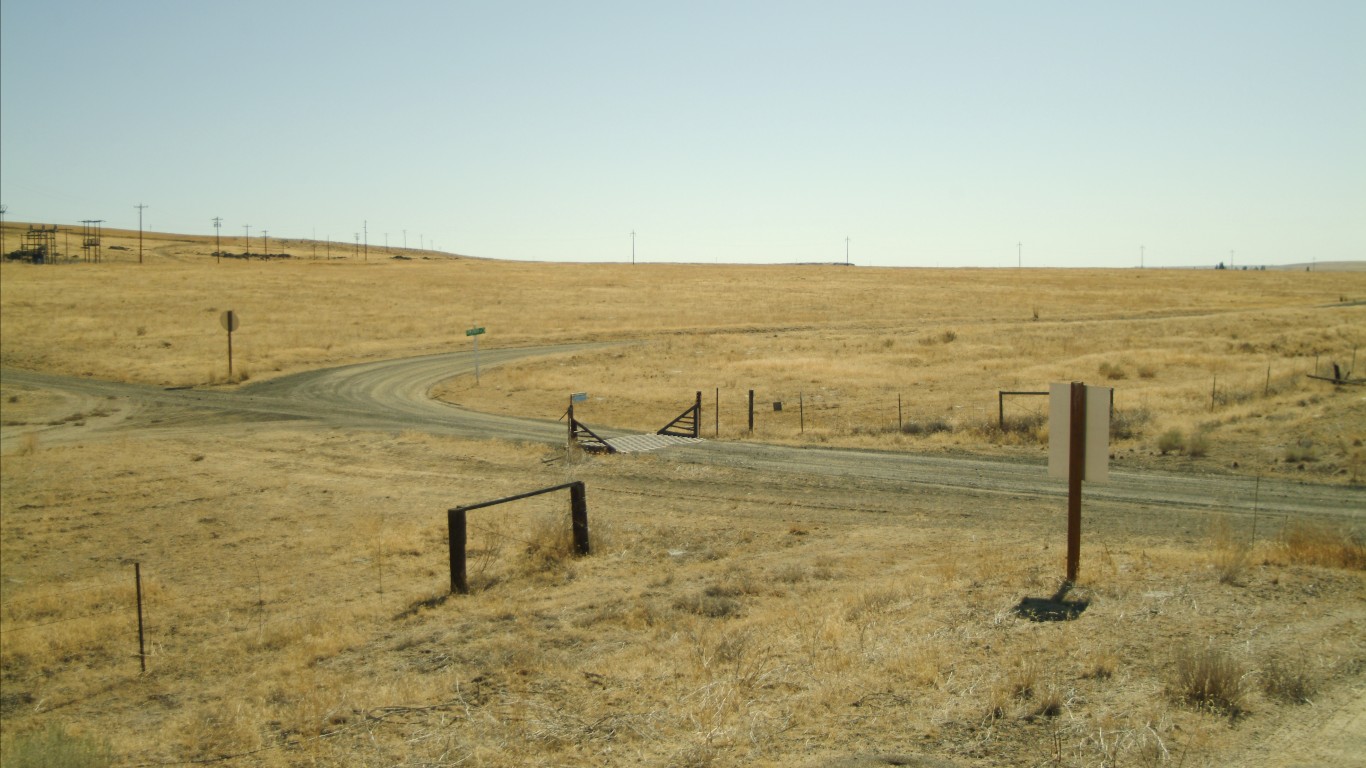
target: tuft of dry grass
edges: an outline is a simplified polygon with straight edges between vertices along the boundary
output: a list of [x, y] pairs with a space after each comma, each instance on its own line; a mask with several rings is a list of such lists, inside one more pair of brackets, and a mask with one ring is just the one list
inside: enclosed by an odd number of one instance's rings
[[1218, 579], [1219, 583], [1236, 586], [1244, 584], [1248, 575], [1248, 570], [1253, 561], [1252, 547], [1248, 540], [1235, 534], [1225, 519], [1220, 518], [1211, 523], [1210, 540], [1210, 559]]
[[1177, 700], [1196, 707], [1236, 717], [1245, 713], [1249, 691], [1248, 680], [1249, 672], [1245, 665], [1227, 653], [1214, 647], [1187, 646], [1177, 652], [1174, 661], [1174, 669], [1170, 689]]
[[1321, 686], [1321, 679], [1311, 663], [1302, 655], [1278, 655], [1267, 660], [1261, 670], [1262, 689], [1269, 696], [1277, 700], [1296, 704], [1309, 703]]
[[1292, 563], [1358, 570], [1366, 570], [1366, 543], [1360, 534], [1344, 527], [1300, 521], [1296, 521], [1285, 528], [1280, 539], [1280, 547], [1286, 559]]

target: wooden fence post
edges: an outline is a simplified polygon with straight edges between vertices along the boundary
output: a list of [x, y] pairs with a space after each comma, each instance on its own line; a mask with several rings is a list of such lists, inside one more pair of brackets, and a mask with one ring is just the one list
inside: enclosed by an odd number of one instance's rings
[[572, 532], [575, 552], [579, 555], [585, 556], [590, 554], [590, 543], [588, 525], [585, 484], [581, 481], [575, 481], [570, 487]]
[[452, 593], [468, 594], [469, 590], [466, 573], [466, 541], [467, 537], [466, 522], [466, 512], [461, 509], [449, 509], [448, 514], [448, 523], [451, 589]]

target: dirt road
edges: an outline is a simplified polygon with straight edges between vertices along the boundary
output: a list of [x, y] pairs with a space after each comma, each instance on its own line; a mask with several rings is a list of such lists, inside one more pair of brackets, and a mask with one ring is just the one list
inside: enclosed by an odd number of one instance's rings
[[[406, 430], [561, 445], [565, 439], [565, 423], [549, 418], [519, 418], [480, 413], [431, 399], [428, 392], [442, 380], [474, 372], [473, 354], [460, 352], [359, 364], [298, 374], [232, 389], [168, 389], [12, 370], [0, 374], [6, 384], [64, 393], [85, 417], [41, 428], [43, 441], [70, 439], [91, 432], [134, 429], [201, 429], [238, 423], [291, 421], [317, 427]], [[1065, 483], [1048, 478], [1044, 463], [989, 458], [781, 446], [742, 442], [710, 441], [696, 446], [669, 449], [672, 461], [716, 465], [761, 472], [829, 478], [856, 487], [869, 483], [888, 483], [1019, 497], [1065, 497]], [[1366, 508], [1366, 489], [1223, 475], [1112, 471], [1108, 485], [1088, 485], [1084, 493], [1091, 504], [1112, 502], [1140, 508], [1179, 508], [1248, 516], [1317, 515], [1359, 522]], [[484, 350], [479, 364], [489, 366], [519, 359], [595, 348], [601, 344]], [[6, 441], [18, 440], [18, 431], [7, 429]], [[623, 434], [619, 430], [600, 430], [607, 437]]]

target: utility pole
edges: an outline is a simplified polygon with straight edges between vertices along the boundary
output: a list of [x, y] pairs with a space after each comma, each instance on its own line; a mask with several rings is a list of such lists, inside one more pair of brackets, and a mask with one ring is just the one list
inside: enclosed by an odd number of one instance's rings
[[360, 255], [360, 233], [353, 233], [353, 240], [354, 244], [353, 251], [353, 255]]
[[634, 265], [636, 261], [635, 241], [636, 237], [636, 233], [634, 228], [631, 233], [632, 243], [632, 259], [631, 263]]
[[215, 253], [216, 259], [216, 263], [221, 263], [221, 225], [222, 221], [221, 217], [216, 217], [211, 220], [215, 228], [216, 248]]
[[1022, 268], [1022, 242], [1017, 242], [1017, 269]]
[[4, 255], [4, 229], [3, 225], [4, 221], [4, 215], [7, 211], [7, 207], [0, 203], [0, 256]]
[[269, 258], [268, 238], [268, 231], [264, 229], [261, 232], [263, 239], [263, 255], [265, 258]]
[[846, 235], [846, 266], [848, 266], [850, 262], [849, 255], [850, 242], [850, 238]]
[[364, 260], [368, 262], [368, 220], [363, 220], [364, 246]]
[[138, 260], [139, 264], [143, 264], [143, 210], [149, 206], [141, 203], [133, 207], [138, 208], [139, 222], [139, 229]]
[[249, 257], [249, 235], [250, 225], [244, 225], [245, 233], [246, 233], [244, 238], [245, 252], [244, 256]]
[[402, 230], [403, 236], [403, 247], [406, 252], [408, 247], [407, 242], [407, 229]]
[[1140, 245], [1140, 269], [1144, 269], [1145, 250], [1145, 246]]

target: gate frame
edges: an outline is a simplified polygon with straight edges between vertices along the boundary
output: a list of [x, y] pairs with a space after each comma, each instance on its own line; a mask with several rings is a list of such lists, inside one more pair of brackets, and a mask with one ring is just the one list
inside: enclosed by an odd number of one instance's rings
[[[692, 438], [700, 438], [700, 425], [702, 418], [702, 392], [697, 390], [694, 404], [662, 428], [655, 433], [659, 435]], [[675, 427], [679, 428], [676, 432]]]
[[469, 594], [466, 570], [467, 512], [566, 489], [570, 490], [571, 522], [575, 554], [585, 556], [591, 554], [588, 525], [585, 484], [582, 480], [567, 483], [492, 500], [450, 508], [447, 512], [448, 522], [451, 587], [451, 593]]

